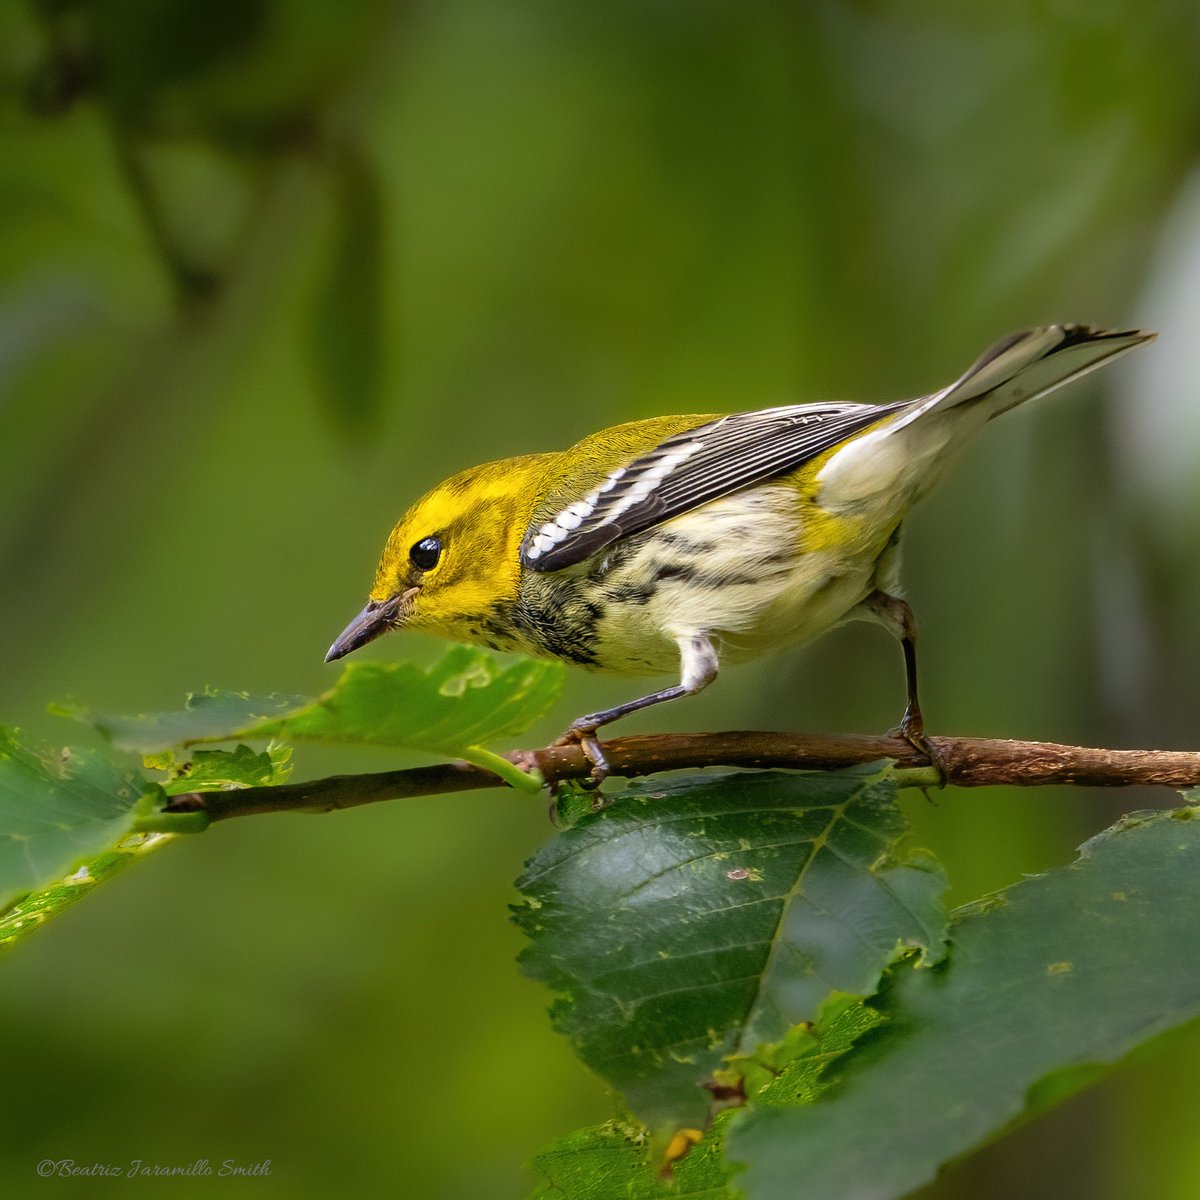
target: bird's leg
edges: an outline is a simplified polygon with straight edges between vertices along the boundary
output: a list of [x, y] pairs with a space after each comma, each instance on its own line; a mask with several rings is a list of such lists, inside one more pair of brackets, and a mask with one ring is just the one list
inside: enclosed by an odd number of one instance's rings
[[863, 602], [882, 624], [900, 641], [904, 657], [907, 694], [906, 707], [899, 726], [889, 732], [894, 736], [902, 737], [929, 759], [930, 764], [942, 771], [939, 756], [925, 732], [924, 720], [918, 697], [916, 654], [916, 622], [910, 606], [902, 599], [877, 589]]
[[610, 773], [611, 769], [596, 734], [599, 728], [633, 712], [699, 692], [717, 678], [718, 658], [715, 646], [707, 635], [697, 634], [678, 638], [681, 661], [681, 679], [679, 684], [576, 719], [555, 744], [562, 745], [578, 742], [593, 767], [592, 778], [597, 787]]

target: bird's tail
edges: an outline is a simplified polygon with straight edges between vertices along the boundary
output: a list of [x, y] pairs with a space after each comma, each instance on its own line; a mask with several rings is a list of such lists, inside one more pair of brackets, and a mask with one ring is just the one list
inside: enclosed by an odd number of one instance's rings
[[890, 426], [893, 432], [928, 414], [966, 405], [980, 405], [987, 420], [1026, 401], [1044, 394], [1155, 338], [1155, 334], [1138, 330], [1120, 331], [1097, 330], [1085, 325], [1050, 325], [1015, 334], [990, 347], [955, 383], [915, 403]]
[[936, 393], [890, 408], [898, 414], [846, 443], [833, 454], [818, 475], [822, 506], [864, 512], [880, 504], [881, 520], [907, 508], [926, 492], [953, 458], [956, 450], [987, 420], [1027, 400], [1043, 394], [1154, 338], [1154, 334], [1137, 331], [1109, 332], [1078, 325], [1050, 325], [1014, 335], [990, 348], [960, 379]]

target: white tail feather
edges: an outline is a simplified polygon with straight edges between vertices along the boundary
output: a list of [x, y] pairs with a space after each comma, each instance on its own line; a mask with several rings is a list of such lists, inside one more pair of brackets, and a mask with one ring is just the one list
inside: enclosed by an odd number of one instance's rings
[[902, 512], [935, 482], [959, 445], [989, 419], [1023, 402], [1046, 393], [1154, 338], [1155, 334], [1138, 331], [1104, 331], [1078, 325], [1052, 325], [1017, 334], [993, 346], [958, 380], [940, 391], [915, 400], [894, 419], [852, 439], [832, 455], [819, 474], [821, 506], [836, 509], [858, 509], [880, 505]]
[[993, 346], [957, 381], [931, 396], [918, 400], [892, 424], [896, 430], [932, 412], [941, 411], [977, 400], [985, 400], [988, 419], [1022, 403], [1046, 393], [1156, 337], [1143, 331], [1105, 331], [1079, 325], [1050, 325], [1013, 336]]

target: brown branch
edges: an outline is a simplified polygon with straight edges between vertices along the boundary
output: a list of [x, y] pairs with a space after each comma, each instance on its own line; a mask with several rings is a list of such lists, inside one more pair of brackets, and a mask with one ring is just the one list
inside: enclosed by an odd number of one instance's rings
[[[930, 739], [938, 754], [946, 783], [967, 787], [1000, 784], [1023, 786], [1058, 784], [1105, 787], [1155, 785], [1177, 788], [1200, 785], [1200, 752], [1083, 748], [1050, 743], [940, 737]], [[605, 741], [604, 749], [615, 776], [635, 777], [668, 770], [714, 766], [827, 770], [887, 758], [903, 768], [928, 767], [928, 761], [905, 740], [886, 736], [819, 735], [737, 731], [712, 733], [641, 735]], [[323, 812], [387, 800], [507, 786], [500, 777], [460, 761], [419, 768], [326, 778], [297, 784], [181, 794], [173, 798], [167, 812], [204, 812], [213, 820], [259, 813], [302, 810]], [[506, 757], [520, 767], [539, 769], [548, 784], [588, 778], [591, 766], [578, 745], [510, 752]]]

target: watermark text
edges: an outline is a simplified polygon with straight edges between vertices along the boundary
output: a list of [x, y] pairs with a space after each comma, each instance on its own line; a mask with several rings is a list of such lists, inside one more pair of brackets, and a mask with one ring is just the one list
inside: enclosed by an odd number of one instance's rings
[[271, 1159], [250, 1163], [230, 1159], [214, 1162], [202, 1158], [188, 1164], [174, 1164], [134, 1158], [123, 1164], [100, 1162], [81, 1162], [70, 1158], [58, 1159], [45, 1158], [37, 1164], [36, 1172], [40, 1177], [71, 1178], [94, 1178], [98, 1177], [136, 1179], [142, 1178], [197, 1177], [263, 1177], [272, 1175]]

